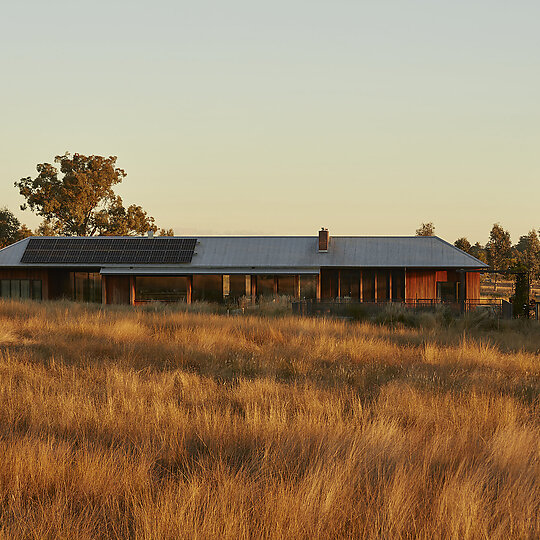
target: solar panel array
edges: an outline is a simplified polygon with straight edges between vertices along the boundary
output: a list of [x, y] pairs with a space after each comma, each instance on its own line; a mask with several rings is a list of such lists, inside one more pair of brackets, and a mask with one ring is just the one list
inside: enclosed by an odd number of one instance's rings
[[191, 263], [197, 239], [193, 238], [160, 237], [156, 238], [117, 238], [96, 237], [92, 238], [31, 238], [21, 259], [21, 263], [37, 264], [142, 264], [164, 264]]

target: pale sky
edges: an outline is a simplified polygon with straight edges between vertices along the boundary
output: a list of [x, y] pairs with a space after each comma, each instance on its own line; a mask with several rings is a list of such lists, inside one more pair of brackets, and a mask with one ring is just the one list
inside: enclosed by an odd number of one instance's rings
[[379, 0], [167, 1], [103, 0], [85, 1], [2, 0], [0, 15], [0, 95], [3, 106], [0, 124], [0, 206], [6, 205], [24, 222], [35, 228], [41, 219], [18, 207], [23, 202], [12, 182], [36, 174], [35, 166], [65, 152], [118, 156], [118, 165], [129, 173], [118, 191], [127, 203], [141, 204], [161, 227], [173, 227], [176, 234], [314, 234], [323, 225], [336, 235], [412, 235], [422, 221], [434, 221], [438, 235], [452, 242], [460, 236], [485, 242], [494, 221], [510, 230], [513, 241], [540, 225], [540, 1], [502, 0]]

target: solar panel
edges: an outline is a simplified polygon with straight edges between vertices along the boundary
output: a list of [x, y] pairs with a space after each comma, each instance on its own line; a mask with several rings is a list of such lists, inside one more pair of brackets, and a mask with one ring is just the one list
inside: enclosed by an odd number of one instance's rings
[[197, 241], [195, 238], [110, 238], [96, 237], [94, 238], [30, 238], [21, 260], [22, 263], [39, 264], [50, 264], [54, 263], [71, 264], [164, 264], [191, 263]]

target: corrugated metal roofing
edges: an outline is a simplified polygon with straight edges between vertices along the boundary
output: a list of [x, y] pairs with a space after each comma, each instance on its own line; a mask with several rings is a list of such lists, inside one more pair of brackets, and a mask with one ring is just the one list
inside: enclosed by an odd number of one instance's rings
[[[462, 268], [466, 269], [485, 268], [485, 264], [437, 237], [373, 237], [351, 236], [331, 237], [328, 252], [323, 254], [318, 251], [318, 236], [246, 237], [215, 237], [199, 237], [191, 263], [174, 265], [125, 265], [94, 264], [103, 268], [103, 272], [140, 271], [153, 269], [163, 273], [185, 272], [248, 273], [253, 271], [268, 272], [301, 272], [318, 271], [320, 267], [401, 267]], [[21, 264], [20, 261], [29, 239], [24, 240], [0, 250], [0, 266], [39, 266]], [[65, 266], [73, 267], [78, 265], [53, 264], [48, 266], [60, 267]]]
[[15, 243], [4, 248], [0, 249], [0, 266], [20, 266], [20, 261], [28, 243], [28, 238], [19, 241]]

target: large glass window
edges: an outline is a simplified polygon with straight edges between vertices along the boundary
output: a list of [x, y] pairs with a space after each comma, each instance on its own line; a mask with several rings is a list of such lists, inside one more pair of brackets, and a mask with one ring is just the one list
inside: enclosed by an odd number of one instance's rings
[[135, 278], [135, 301], [147, 302], [150, 301], [162, 301], [166, 302], [185, 301], [187, 296], [187, 277], [181, 276], [167, 277], [165, 276], [161, 277], [139, 276]]
[[26, 299], [31, 299], [30, 280], [25, 279], [20, 281], [20, 294], [21, 298]]
[[11, 298], [16, 299], [20, 298], [25, 299], [32, 299], [41, 300], [42, 296], [41, 289], [41, 280], [19, 279], [2, 279], [0, 282], [0, 298], [8, 299]]
[[288, 296], [292, 298], [296, 298], [297, 294], [296, 285], [296, 277], [293, 275], [279, 275], [277, 279], [278, 279], [278, 294]]
[[317, 296], [317, 287], [318, 275], [300, 275], [300, 295], [301, 299], [315, 299]]
[[41, 300], [42, 298], [42, 284], [41, 280], [32, 280], [32, 299], [37, 300]]
[[11, 296], [11, 289], [10, 280], [6, 279], [2, 279], [0, 283], [0, 296], [3, 298], [10, 298]]
[[101, 284], [101, 274], [94, 272], [74, 272], [73, 275], [74, 300], [81, 302], [95, 302], [99, 303], [102, 301]]
[[377, 270], [377, 301], [380, 302], [388, 301], [390, 297], [389, 294], [390, 293], [389, 280], [390, 273], [386, 270]]
[[20, 298], [21, 295], [20, 290], [20, 280], [18, 279], [12, 279], [11, 282], [11, 298]]
[[228, 294], [230, 299], [237, 299], [243, 296], [248, 296], [251, 294], [250, 287], [250, 277], [242, 274], [234, 274], [229, 276], [228, 275], [229, 283], [229, 290]]
[[102, 290], [101, 275], [98, 273], [90, 273], [89, 276], [90, 298], [90, 301], [100, 303], [102, 302]]
[[392, 301], [403, 301], [405, 296], [405, 278], [403, 269], [392, 270]]
[[88, 295], [88, 287], [87, 282], [88, 272], [74, 272], [74, 300], [81, 302], [87, 301]]
[[437, 282], [437, 299], [443, 302], [457, 302], [458, 298], [458, 291], [457, 282]]
[[321, 270], [321, 295], [323, 299], [332, 299], [338, 297], [338, 270]]
[[219, 302], [223, 300], [223, 292], [222, 275], [193, 275], [193, 282], [192, 299], [196, 301]]
[[274, 294], [274, 275], [258, 275], [256, 279], [257, 279], [257, 296], [272, 297]]
[[349, 298], [353, 300], [359, 300], [360, 284], [360, 275], [359, 271], [351, 270], [340, 270], [340, 298]]
[[362, 270], [362, 302], [375, 302], [375, 273], [370, 270]]

